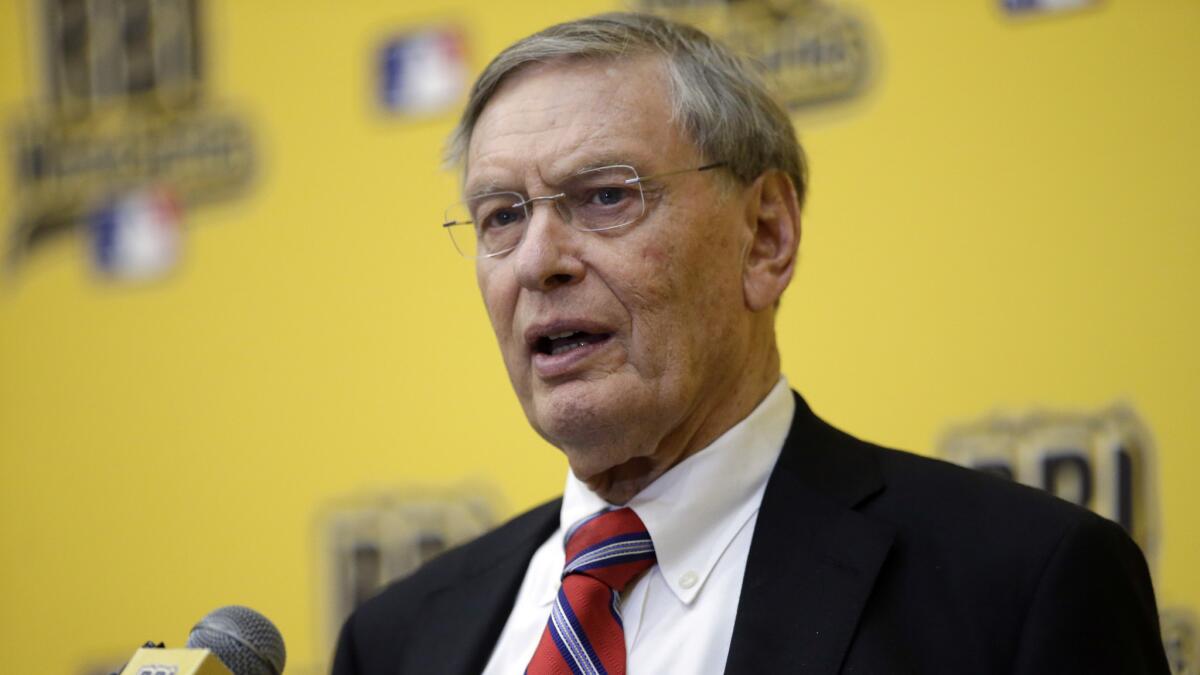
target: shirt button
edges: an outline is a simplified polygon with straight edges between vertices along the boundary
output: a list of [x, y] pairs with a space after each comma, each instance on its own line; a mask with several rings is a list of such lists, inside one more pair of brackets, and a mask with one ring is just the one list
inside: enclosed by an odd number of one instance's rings
[[697, 583], [698, 579], [698, 575], [692, 571], [688, 571], [679, 578], [679, 583], [682, 588], [689, 589]]

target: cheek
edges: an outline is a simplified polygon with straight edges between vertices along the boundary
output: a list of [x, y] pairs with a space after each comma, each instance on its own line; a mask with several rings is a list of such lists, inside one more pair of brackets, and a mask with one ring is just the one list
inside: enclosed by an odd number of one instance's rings
[[525, 401], [529, 398], [528, 363], [524, 359], [524, 347], [523, 338], [514, 334], [514, 325], [517, 301], [519, 294], [515, 280], [510, 273], [506, 273], [506, 268], [493, 269], [486, 272], [480, 270], [477, 275], [480, 291], [511, 383], [519, 399]]
[[622, 275], [624, 303], [633, 318], [634, 359], [643, 375], [659, 377], [686, 366], [694, 358], [692, 346], [697, 331], [698, 303], [703, 303], [703, 272], [696, 269], [690, 251], [675, 242], [657, 241], [640, 246], [637, 253], [628, 259], [636, 264], [626, 266]]
[[643, 246], [641, 252], [641, 257], [643, 261], [653, 266], [664, 266], [670, 259], [669, 251], [662, 245], [656, 243], [652, 243]]
[[642, 310], [649, 319], [651, 337], [658, 341], [658, 349], [668, 351], [667, 357], [686, 367], [710, 360], [713, 353], [721, 352], [720, 343], [728, 337], [738, 313], [732, 309], [742, 304], [741, 269], [736, 232], [719, 220], [695, 218], [671, 240], [648, 243], [641, 248], [641, 257], [649, 274], [643, 278]]
[[657, 318], [673, 309], [679, 300], [678, 281], [675, 276], [678, 264], [676, 248], [669, 243], [655, 242], [642, 244], [634, 251], [627, 251], [610, 269], [613, 273], [608, 276], [609, 286], [625, 307], [633, 321], [635, 333], [639, 331], [657, 331]]
[[488, 270], [480, 269], [477, 273], [477, 280], [487, 312], [495, 333], [502, 347], [507, 347], [507, 343], [511, 337], [511, 329], [515, 308], [515, 285], [510, 278], [506, 280], [506, 275], [502, 269], [492, 269]]

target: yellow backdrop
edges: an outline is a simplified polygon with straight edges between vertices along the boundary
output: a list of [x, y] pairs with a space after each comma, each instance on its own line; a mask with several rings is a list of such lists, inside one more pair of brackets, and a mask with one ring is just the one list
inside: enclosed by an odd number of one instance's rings
[[[289, 673], [321, 672], [314, 516], [327, 501], [368, 487], [495, 481], [512, 514], [558, 493], [566, 463], [528, 429], [507, 382], [467, 263], [456, 257], [439, 225], [442, 206], [455, 198], [455, 178], [439, 170], [439, 150], [453, 118], [397, 119], [374, 105], [376, 50], [386, 36], [432, 22], [457, 21], [466, 29], [473, 71], [514, 38], [554, 22], [617, 7], [610, 2], [426, 2], [309, 0], [287, 3], [212, 0], [204, 10], [208, 95], [242, 115], [252, 127], [261, 165], [246, 198], [188, 211], [184, 263], [170, 280], [141, 287], [97, 282], [79, 237], [44, 246], [0, 287], [0, 625], [6, 672], [71, 673], [130, 654], [146, 638], [181, 645], [192, 622], [217, 605], [238, 602], [258, 608], [277, 622], [290, 645]], [[1087, 411], [1125, 400], [1139, 412], [1158, 441], [1163, 540], [1156, 583], [1162, 604], [1200, 606], [1199, 458], [1200, 228], [1200, 5], [1192, 0], [1107, 0], [1098, 9], [1052, 18], [1009, 20], [992, 0], [845, 0], [870, 20], [881, 56], [874, 85], [862, 100], [826, 114], [797, 117], [814, 175], [798, 273], [779, 319], [785, 373], [821, 415], [869, 440], [929, 453], [946, 426], [998, 409], [1049, 408]], [[34, 0], [0, 2], [0, 117], [7, 127], [40, 94]], [[0, 206], [8, 219], [13, 201], [12, 166], [0, 167]]]

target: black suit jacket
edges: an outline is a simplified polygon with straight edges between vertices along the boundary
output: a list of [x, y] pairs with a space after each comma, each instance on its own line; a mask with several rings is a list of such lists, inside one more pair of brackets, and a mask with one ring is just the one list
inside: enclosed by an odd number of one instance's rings
[[[1116, 524], [1039, 491], [945, 463], [864, 443], [822, 422], [799, 397], [790, 434], [768, 482], [752, 540], [725, 673], [876, 673], [955, 674], [1168, 673], [1150, 578], [1141, 551]], [[361, 606], [344, 625], [332, 668], [335, 675], [472, 674], [481, 672], [506, 621], [532, 554], [557, 528], [560, 499], [530, 511], [486, 535], [444, 555]]]

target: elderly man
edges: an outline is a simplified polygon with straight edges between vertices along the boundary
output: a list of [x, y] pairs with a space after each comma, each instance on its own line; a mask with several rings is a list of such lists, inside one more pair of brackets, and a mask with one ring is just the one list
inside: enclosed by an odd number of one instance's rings
[[774, 329], [776, 307], [794, 272], [807, 175], [790, 121], [746, 65], [697, 30], [647, 16], [615, 13], [554, 26], [505, 49], [479, 77], [450, 148], [464, 168], [464, 202], [448, 210], [446, 224], [460, 253], [474, 260], [477, 278], [510, 378], [530, 424], [568, 457], [565, 495], [436, 560], [357, 610], [344, 627], [333, 670], [338, 674], [431, 673], [1166, 673], [1150, 580], [1141, 553], [1118, 526], [1039, 492], [949, 465], [858, 441], [820, 421], [782, 379]]

